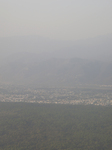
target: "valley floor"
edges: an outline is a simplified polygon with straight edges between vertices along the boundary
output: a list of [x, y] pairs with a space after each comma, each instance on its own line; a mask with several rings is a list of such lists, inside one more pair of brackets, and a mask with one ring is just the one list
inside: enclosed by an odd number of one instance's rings
[[33, 88], [14, 86], [1, 86], [0, 89], [0, 101], [3, 102], [18, 102], [37, 103], [46, 103], [63, 104], [67, 104], [76, 105], [80, 104], [87, 105], [101, 105], [103, 106], [112, 105], [112, 87], [107, 87], [103, 86], [97, 87], [84, 87], [66, 88]]

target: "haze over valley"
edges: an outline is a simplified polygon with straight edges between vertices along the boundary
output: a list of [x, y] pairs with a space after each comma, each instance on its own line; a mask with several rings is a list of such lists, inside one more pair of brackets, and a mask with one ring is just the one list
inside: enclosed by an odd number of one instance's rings
[[1, 57], [0, 74], [0, 79], [2, 83], [19, 84], [27, 84], [31, 85], [34, 84], [38, 87], [74, 87], [79, 84], [89, 84], [112, 85], [112, 63], [111, 59], [112, 53], [111, 48], [112, 50], [112, 35], [107, 35], [99, 37], [84, 40], [72, 41], [62, 41], [52, 40], [48, 38], [44, 38], [37, 36], [10, 37], [8, 38], [0, 38], [1, 43], [0, 45], [1, 53], [2, 59]]
[[112, 47], [112, 34], [84, 40], [70, 41], [55, 40], [38, 36], [25, 36], [1, 38], [1, 57], [0, 72], [1, 92], [0, 96], [2, 102], [23, 102], [44, 103], [67, 104], [81, 104], [88, 105], [86, 104], [103, 105], [112, 105], [112, 97], [111, 93], [112, 83], [112, 63], [111, 59], [112, 53], [111, 49]]

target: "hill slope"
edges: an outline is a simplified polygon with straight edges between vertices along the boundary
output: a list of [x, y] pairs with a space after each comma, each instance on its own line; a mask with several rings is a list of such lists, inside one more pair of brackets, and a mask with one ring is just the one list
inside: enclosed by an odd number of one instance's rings
[[34, 84], [39, 86], [40, 87], [61, 87], [66, 86], [73, 87], [78, 84], [112, 84], [112, 63], [103, 62], [99, 61], [94, 61], [85, 59], [75, 58], [68, 59], [54, 58], [46, 60], [40, 61], [39, 62], [37, 57], [36, 59], [36, 56], [29, 59], [26, 59], [24, 55], [20, 56], [23, 58], [19, 59], [15, 59], [3, 65], [0, 70], [0, 75], [3, 83], [4, 82], [5, 82], [17, 84]]

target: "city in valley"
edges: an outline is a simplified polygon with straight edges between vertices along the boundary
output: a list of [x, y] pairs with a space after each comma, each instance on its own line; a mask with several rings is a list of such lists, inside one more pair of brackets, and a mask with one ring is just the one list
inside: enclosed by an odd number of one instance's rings
[[88, 105], [92, 104], [93, 105], [101, 105], [103, 106], [112, 105], [112, 87], [103, 85], [101, 86], [92, 86], [90, 87], [86, 86], [80, 87], [80, 86], [73, 88], [36, 88], [22, 86], [6, 85], [1, 85], [0, 88], [0, 101], [3, 102], [19, 102], [38, 103], [46, 103], [65, 104], [70, 104], [74, 105], [79, 104]]

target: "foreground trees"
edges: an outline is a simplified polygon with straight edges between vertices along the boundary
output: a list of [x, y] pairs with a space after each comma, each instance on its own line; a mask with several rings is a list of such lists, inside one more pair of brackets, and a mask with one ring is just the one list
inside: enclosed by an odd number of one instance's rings
[[78, 105], [75, 106], [71, 105], [66, 105], [44, 104], [39, 104], [17, 103], [0, 103], [0, 150], [91, 150], [106, 150], [104, 149], [112, 150], [112, 106], [105, 107], [101, 106], [96, 106], [88, 105], [90, 106]]

